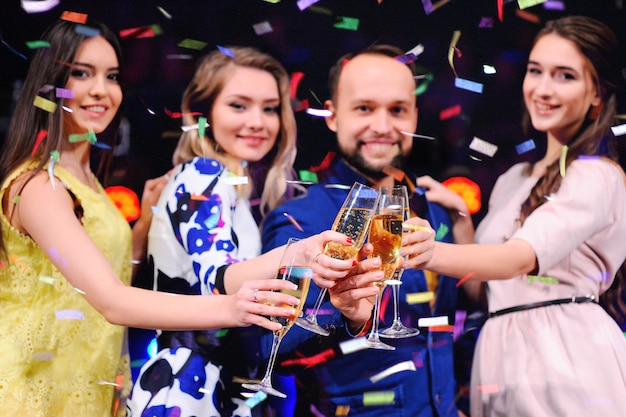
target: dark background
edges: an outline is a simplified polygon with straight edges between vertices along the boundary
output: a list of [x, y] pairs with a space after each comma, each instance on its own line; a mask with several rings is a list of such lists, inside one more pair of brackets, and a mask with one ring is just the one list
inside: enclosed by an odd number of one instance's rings
[[[533, 151], [519, 156], [514, 146], [526, 140], [520, 129], [521, 84], [528, 51], [535, 34], [546, 20], [568, 14], [582, 14], [594, 17], [610, 25], [620, 40], [623, 62], [626, 55], [626, 23], [625, 0], [572, 0], [552, 1], [525, 9], [521, 15], [517, 1], [503, 0], [503, 20], [498, 19], [498, 0], [432, 0], [442, 5], [427, 15], [421, 0], [345, 0], [322, 0], [302, 12], [294, 0], [282, 0], [275, 4], [262, 0], [61, 0], [59, 5], [44, 14], [26, 14], [19, 0], [0, 0], [0, 142], [4, 140], [14, 101], [32, 54], [24, 42], [38, 39], [45, 28], [66, 10], [89, 14], [91, 18], [104, 22], [117, 32], [123, 29], [158, 24], [164, 32], [156, 37], [122, 40], [125, 61], [123, 69], [126, 91], [123, 112], [128, 122], [124, 131], [130, 148], [116, 157], [110, 181], [128, 186], [140, 194], [145, 180], [162, 174], [171, 167], [171, 156], [180, 132], [180, 120], [167, 117], [165, 110], [179, 111], [182, 92], [193, 74], [196, 59], [220, 45], [253, 45], [277, 57], [290, 73], [301, 71], [305, 74], [297, 89], [297, 98], [319, 108], [328, 95], [326, 84], [328, 69], [340, 55], [377, 43], [392, 43], [407, 51], [420, 43], [426, 48], [416, 62], [422, 74], [433, 74], [426, 92], [418, 97], [419, 117], [418, 133], [435, 137], [434, 141], [416, 139], [410, 163], [413, 170], [442, 180], [453, 174], [463, 174], [481, 186], [483, 209], [473, 217], [476, 222], [483, 216], [490, 190], [496, 177], [515, 162], [533, 157]], [[334, 138], [323, 122], [300, 111], [296, 113], [299, 136], [296, 169], [306, 169], [321, 162], [328, 151], [334, 149]], [[454, 61], [459, 77], [485, 84], [483, 94], [454, 88], [454, 75], [446, 57], [454, 30], [462, 31]], [[500, 147], [494, 157], [472, 158], [468, 146], [474, 135]], [[349, 30], [333, 27], [340, 16], [359, 19], [358, 30]], [[207, 42], [202, 50], [181, 48], [178, 43], [187, 38]], [[441, 110], [461, 104], [462, 114], [442, 121], [439, 117]], [[252, 26], [265, 20], [274, 28], [271, 33], [257, 35]], [[622, 88], [619, 100], [619, 113], [625, 114], [626, 94]], [[489, 76], [483, 73], [483, 63], [495, 66], [497, 73]], [[482, 28], [478, 25], [484, 17], [492, 20], [493, 28]], [[171, 54], [187, 54], [190, 59], [170, 59]], [[158, 10], [158, 5], [171, 15], [171, 20]], [[564, 10], [551, 9], [561, 5]]]

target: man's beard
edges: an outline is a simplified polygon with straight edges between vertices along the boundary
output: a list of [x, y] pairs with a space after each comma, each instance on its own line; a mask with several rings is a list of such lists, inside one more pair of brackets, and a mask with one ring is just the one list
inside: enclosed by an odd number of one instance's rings
[[[363, 145], [359, 145], [357, 149], [351, 154], [346, 153], [340, 147], [339, 152], [340, 156], [350, 165], [365, 176], [374, 180], [379, 180], [389, 176], [383, 172], [384, 167], [375, 167], [368, 163], [362, 156], [360, 152], [360, 147]], [[401, 169], [405, 159], [400, 150], [394, 157], [389, 164], [390, 165], [396, 168]]]

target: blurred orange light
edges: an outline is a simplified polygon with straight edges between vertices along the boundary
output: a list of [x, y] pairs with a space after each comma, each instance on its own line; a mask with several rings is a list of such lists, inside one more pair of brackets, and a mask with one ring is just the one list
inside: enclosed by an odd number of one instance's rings
[[463, 198], [467, 205], [470, 213], [471, 214], [477, 213], [481, 207], [481, 195], [480, 188], [477, 183], [465, 177], [455, 176], [457, 177], [451, 177], [441, 183], [452, 191], [458, 194]]
[[108, 186], [105, 190], [109, 198], [118, 209], [127, 222], [135, 221], [140, 215], [140, 203], [137, 194], [127, 187], [121, 186]]

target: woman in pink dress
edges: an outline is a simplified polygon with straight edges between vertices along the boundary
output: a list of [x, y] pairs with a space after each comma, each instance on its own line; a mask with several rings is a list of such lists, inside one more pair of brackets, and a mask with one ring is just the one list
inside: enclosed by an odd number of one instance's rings
[[[513, 166], [497, 180], [490, 199], [489, 212], [476, 231], [475, 244], [453, 245], [436, 242], [433, 257], [425, 268], [460, 278], [470, 274], [476, 282], [486, 281], [490, 315], [479, 337], [473, 362], [471, 392], [471, 417], [489, 416], [541, 417], [546, 416], [626, 416], [626, 339], [617, 324], [597, 302], [611, 293], [623, 301], [623, 281], [620, 274], [626, 254], [626, 175], [616, 160], [611, 129], [616, 111], [616, 96], [621, 80], [617, 42], [611, 30], [602, 23], [588, 17], [572, 16], [549, 22], [539, 33], [531, 50], [523, 85], [523, 95], [529, 123], [547, 139], [546, 154], [535, 163], [521, 163]], [[418, 182], [433, 194], [444, 195], [449, 207], [458, 207], [454, 196], [443, 194], [442, 187], [427, 177]]]

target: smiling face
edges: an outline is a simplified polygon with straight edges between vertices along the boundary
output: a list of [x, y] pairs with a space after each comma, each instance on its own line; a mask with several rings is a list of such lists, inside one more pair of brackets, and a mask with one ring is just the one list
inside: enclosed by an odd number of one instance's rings
[[534, 128], [547, 134], [566, 145], [578, 131], [586, 118], [591, 106], [598, 106], [601, 101], [597, 93], [590, 69], [591, 67], [587, 60], [572, 42], [555, 34], [551, 33], [540, 38], [536, 43], [531, 52], [523, 85], [523, 96]]
[[114, 49], [103, 37], [97, 36], [85, 40], [78, 49], [65, 88], [71, 90], [74, 98], [64, 100], [64, 106], [70, 109], [70, 111], [64, 110], [64, 126], [66, 135], [81, 133], [86, 133], [91, 130], [98, 134], [105, 130], [117, 113], [122, 100], [122, 90], [118, 81], [119, 73], [119, 63]]
[[249, 67], [234, 66], [220, 93], [216, 97], [211, 114], [211, 128], [214, 139], [225, 152], [239, 159], [251, 162], [259, 161], [270, 151], [275, 144], [280, 127], [280, 98], [277, 83], [273, 76], [267, 71]]
[[408, 67], [390, 57], [376, 54], [363, 54], [357, 56], [344, 65], [339, 79], [336, 103], [327, 100], [326, 106], [334, 115], [326, 119], [327, 126], [337, 134], [338, 145], [343, 156], [350, 164], [363, 173], [372, 177], [380, 177], [385, 166], [390, 165], [399, 166], [403, 158], [410, 153], [412, 146], [412, 137], [401, 132], [415, 133], [417, 123], [416, 99], [414, 94], [415, 86], [413, 75]]

